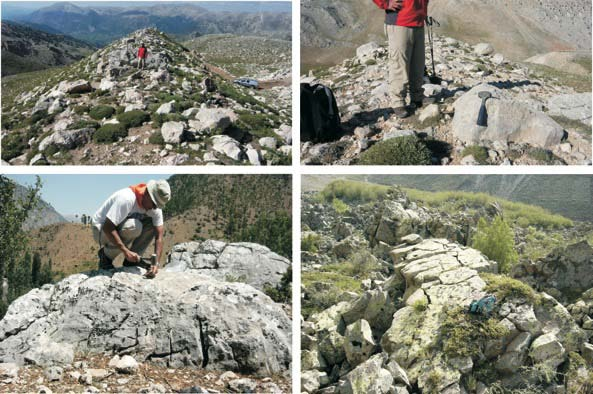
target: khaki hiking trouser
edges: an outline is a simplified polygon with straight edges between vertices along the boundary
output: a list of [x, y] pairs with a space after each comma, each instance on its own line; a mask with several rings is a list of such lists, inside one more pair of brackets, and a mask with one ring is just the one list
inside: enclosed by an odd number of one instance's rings
[[423, 27], [405, 27], [393, 25], [385, 25], [388, 38], [389, 54], [389, 84], [393, 108], [402, 107], [406, 105], [406, 96], [409, 89], [412, 102], [422, 101], [423, 97], [423, 79], [425, 64], [425, 40]]
[[[154, 238], [154, 228], [151, 218], [140, 219], [132, 217], [128, 217], [117, 228], [118, 233], [122, 241], [128, 249], [142, 256]], [[99, 243], [100, 248], [103, 247], [105, 256], [112, 260], [122, 253], [116, 245], [109, 242], [107, 238], [98, 225], [93, 225], [93, 236], [96, 242]]]
[[139, 58], [138, 61], [138, 66], [139, 70], [141, 68], [143, 69], [145, 66], [145, 58]]

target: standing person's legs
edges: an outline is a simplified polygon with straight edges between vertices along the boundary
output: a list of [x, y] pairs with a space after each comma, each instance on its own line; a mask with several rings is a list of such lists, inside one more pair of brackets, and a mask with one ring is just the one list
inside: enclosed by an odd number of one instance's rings
[[425, 65], [425, 36], [423, 27], [419, 27], [417, 28], [412, 28], [413, 40], [413, 46], [410, 64], [410, 94], [412, 102], [422, 102], [424, 96], [423, 81]]
[[140, 59], [141, 67], [143, 70], [145, 66], [145, 58], [142, 58]]
[[405, 107], [405, 102], [409, 81], [409, 65], [412, 52], [412, 33], [410, 28], [392, 25], [386, 25], [389, 50], [389, 83], [392, 100], [392, 106], [396, 108]]

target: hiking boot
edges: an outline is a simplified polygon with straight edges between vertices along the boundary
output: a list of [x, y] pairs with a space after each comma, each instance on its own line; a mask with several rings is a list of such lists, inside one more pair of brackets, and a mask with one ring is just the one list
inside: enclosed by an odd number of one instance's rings
[[125, 267], [133, 267], [139, 265], [136, 263], [132, 262], [125, 259], [124, 258], [123, 265]]
[[416, 109], [423, 108], [421, 107], [426, 106], [434, 103], [435, 102], [435, 98], [430, 98], [426, 97], [419, 101], [414, 101], [412, 102], [412, 106]]
[[403, 107], [398, 107], [394, 109], [394, 115], [398, 118], [402, 119], [407, 117], [410, 116], [410, 112], [408, 110], [405, 106], [401, 106]]
[[99, 261], [99, 269], [109, 270], [110, 269], [115, 269], [115, 268], [111, 259], [110, 259], [105, 255], [104, 250], [105, 249], [101, 248], [98, 253]]

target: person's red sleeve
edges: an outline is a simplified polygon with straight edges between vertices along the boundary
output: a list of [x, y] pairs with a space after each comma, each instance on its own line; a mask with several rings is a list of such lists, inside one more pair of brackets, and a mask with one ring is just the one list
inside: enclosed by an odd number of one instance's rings
[[387, 9], [389, 4], [389, 0], [373, 0], [373, 1], [379, 8], [383, 9]]

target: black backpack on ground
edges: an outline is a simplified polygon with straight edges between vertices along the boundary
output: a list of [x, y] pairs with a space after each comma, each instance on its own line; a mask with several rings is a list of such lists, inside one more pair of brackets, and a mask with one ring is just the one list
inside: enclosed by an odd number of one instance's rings
[[301, 142], [311, 141], [314, 142], [324, 142], [336, 140], [340, 138], [340, 117], [338, 107], [333, 93], [331, 89], [321, 84], [311, 85], [307, 83], [301, 83], [300, 96], [301, 109], [300, 122], [300, 134]]

